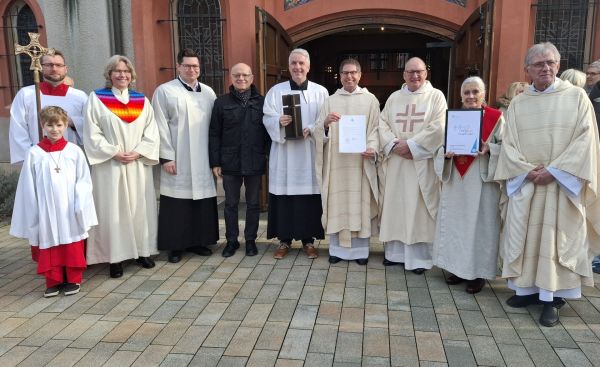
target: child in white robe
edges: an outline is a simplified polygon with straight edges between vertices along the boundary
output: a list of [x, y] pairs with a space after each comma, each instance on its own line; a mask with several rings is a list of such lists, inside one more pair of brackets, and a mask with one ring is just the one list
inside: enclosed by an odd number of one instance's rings
[[47, 288], [43, 297], [53, 297], [63, 291], [66, 296], [79, 293], [83, 272], [86, 267], [84, 241], [88, 236], [88, 231], [91, 226], [98, 225], [92, 194], [92, 185], [89, 169], [83, 152], [77, 145], [67, 142], [63, 136], [68, 125], [68, 115], [61, 107], [49, 106], [41, 110], [40, 117], [46, 137], [36, 145], [31, 147], [23, 163], [16, 192], [10, 234], [16, 237], [28, 239], [32, 249], [32, 259], [38, 263], [37, 273], [45, 276]]

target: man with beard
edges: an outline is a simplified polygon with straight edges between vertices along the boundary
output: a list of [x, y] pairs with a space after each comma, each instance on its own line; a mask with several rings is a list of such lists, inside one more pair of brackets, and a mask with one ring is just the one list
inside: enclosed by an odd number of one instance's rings
[[[61, 107], [66, 111], [69, 117], [69, 125], [64, 138], [82, 147], [83, 111], [88, 97], [83, 91], [70, 87], [64, 83], [68, 70], [63, 53], [57, 50], [54, 55], [44, 55], [41, 60], [43, 80], [40, 84], [41, 98], [41, 107], [52, 105]], [[12, 103], [10, 111], [10, 120], [9, 139], [11, 163], [16, 164], [22, 162], [31, 146], [39, 143], [39, 125], [37, 117], [35, 86], [31, 85], [23, 88], [17, 93]]]

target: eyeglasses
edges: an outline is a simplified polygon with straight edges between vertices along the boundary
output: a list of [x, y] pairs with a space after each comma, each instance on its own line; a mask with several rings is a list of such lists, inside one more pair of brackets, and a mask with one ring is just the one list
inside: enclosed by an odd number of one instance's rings
[[54, 67], [58, 68], [62, 68], [66, 66], [65, 64], [46, 63], [45, 63], [40, 65], [44, 66], [42, 67], [49, 68], [54, 68]]
[[359, 73], [360, 73], [359, 71], [355, 70], [353, 71], [341, 71], [340, 74], [344, 76], [348, 76], [349, 75], [354, 76], [358, 74]]
[[239, 73], [237, 74], [232, 74], [232, 77], [235, 79], [242, 78], [247, 79], [253, 76], [253, 74], [245, 74]]
[[409, 75], [414, 75], [412, 74], [419, 75], [425, 72], [425, 70], [406, 70], [403, 72]]
[[551, 68], [555, 67], [558, 63], [557, 61], [553, 60], [548, 60], [544, 61], [541, 61], [528, 65], [536, 69], [543, 69], [546, 65], [550, 68]]
[[112, 70], [112, 73], [119, 74], [130, 74], [132, 73], [131, 70], [126, 70], [114, 69], [116, 70]]
[[180, 64], [184, 69], [193, 70], [199, 70], [200, 66], [201, 65], [184, 64]]

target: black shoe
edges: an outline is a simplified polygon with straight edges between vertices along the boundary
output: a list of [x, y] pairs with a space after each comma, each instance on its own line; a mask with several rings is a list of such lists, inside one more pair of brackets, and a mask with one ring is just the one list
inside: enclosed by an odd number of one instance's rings
[[136, 260], [136, 262], [142, 266], [142, 267], [147, 269], [152, 268], [156, 265], [155, 264], [153, 260], [149, 257], [138, 257]]
[[194, 246], [196, 247], [191, 247], [186, 250], [193, 253], [194, 253], [200, 256], [211, 256], [213, 252], [212, 251], [212, 250], [204, 246]]
[[362, 259], [357, 259], [355, 260], [357, 264], [362, 265], [367, 265], [368, 261], [368, 258], [360, 258]]
[[168, 261], [172, 263], [178, 263], [180, 260], [181, 262], [182, 255], [182, 251], [169, 251], [168, 256]]
[[412, 270], [413, 273], [419, 275], [423, 274], [426, 270], [427, 269], [421, 268], [417, 268]]
[[383, 263], [384, 266], [392, 266], [397, 265], [401, 265], [404, 263], [398, 262], [396, 262], [388, 260], [384, 258]]
[[254, 256], [258, 254], [258, 250], [257, 249], [255, 240], [246, 240], [245, 245], [245, 250], [246, 256]]
[[506, 300], [506, 304], [514, 308], [521, 308], [526, 307], [530, 305], [537, 305], [543, 302], [539, 300], [539, 296], [538, 292], [533, 294], [524, 296], [519, 296], [515, 295]]
[[236, 240], [234, 241], [227, 241], [227, 243], [222, 252], [222, 256], [225, 257], [230, 257], [234, 255], [237, 249], [239, 249], [240, 245], [238, 241]]
[[123, 274], [123, 268], [121, 263], [111, 263], [109, 267], [110, 271], [110, 277], [113, 278], [120, 278]]
[[566, 303], [564, 299], [560, 297], [554, 297], [553, 302], [554, 307], [555, 307], [558, 309], [562, 308]]
[[341, 261], [342, 259], [338, 257], [331, 255], [330, 255], [328, 260], [330, 264], [335, 264]]
[[47, 298], [54, 297], [58, 295], [60, 291], [58, 286], [54, 286], [56, 287], [48, 287], [44, 293], [44, 297]]
[[75, 283], [68, 283], [64, 284], [62, 289], [64, 293], [65, 296], [73, 295], [79, 293], [80, 289], [80, 285]]
[[552, 327], [559, 323], [559, 315], [558, 308], [554, 306], [554, 302], [543, 302], [544, 306], [539, 320], [540, 324], [546, 327]]

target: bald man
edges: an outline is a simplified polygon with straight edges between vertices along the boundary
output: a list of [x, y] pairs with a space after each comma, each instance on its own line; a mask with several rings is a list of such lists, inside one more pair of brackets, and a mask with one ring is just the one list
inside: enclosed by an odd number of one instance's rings
[[246, 256], [253, 256], [257, 254], [256, 240], [259, 221], [259, 193], [261, 177], [265, 172], [267, 164], [267, 154], [271, 139], [262, 123], [264, 98], [253, 84], [253, 75], [250, 66], [239, 62], [231, 68], [230, 77], [231, 83], [230, 92], [217, 98], [213, 107], [209, 133], [209, 151], [210, 165], [215, 177], [222, 177], [225, 199], [224, 213], [227, 243], [222, 252], [223, 257], [233, 256], [239, 247], [238, 206], [240, 199], [240, 190], [243, 182], [245, 189], [245, 195], [247, 207], [244, 234]]

